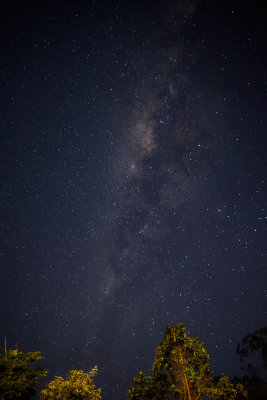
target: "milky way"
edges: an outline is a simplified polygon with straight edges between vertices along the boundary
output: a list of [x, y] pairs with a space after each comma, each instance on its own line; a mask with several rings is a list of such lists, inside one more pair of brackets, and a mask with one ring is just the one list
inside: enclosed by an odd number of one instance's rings
[[[213, 158], [219, 144], [215, 141], [219, 139], [221, 118], [215, 108], [222, 110], [222, 99], [215, 85], [212, 89], [207, 81], [195, 82], [187, 71], [193, 65], [197, 68], [197, 57], [192, 62], [179, 44], [171, 48], [163, 47], [159, 38], [157, 60], [162, 58], [150, 72], [154, 78], [145, 89], [136, 88], [135, 100], [128, 121], [124, 122], [125, 127], [119, 146], [118, 159], [111, 163], [112, 174], [111, 179], [116, 190], [113, 215], [114, 222], [106, 238], [108, 244], [105, 258], [101, 255], [99, 262], [102, 266], [101, 270], [96, 319], [101, 320], [106, 309], [106, 304], [114, 301], [117, 307], [121, 305], [116, 302], [116, 294], [129, 286], [133, 288], [139, 285], [137, 276], [144, 274], [154, 277], [159, 271], [154, 272], [151, 264], [155, 263], [163, 275], [166, 268], [161, 262], [161, 255], [157, 254], [157, 248], [170, 253], [178, 248], [180, 239], [176, 224], [179, 220], [182, 231], [183, 220], [188, 217], [188, 209], [184, 207], [185, 203], [197, 201], [201, 192], [208, 190], [209, 178], [213, 171]], [[173, 32], [169, 33], [169, 43], [177, 33], [175, 27]], [[172, 246], [168, 243], [170, 234], [174, 240]], [[227, 136], [221, 147], [226, 146]], [[177, 18], [181, 18], [177, 9]], [[155, 255], [151, 260], [151, 253]], [[130, 304], [126, 307], [131, 308]]]
[[1, 5], [1, 83], [3, 90], [1, 117], [2, 156], [0, 160], [2, 181], [1, 250], [1, 316], [0, 339], [7, 335], [10, 348], [17, 343], [24, 350], [41, 350], [50, 375], [64, 375], [71, 369], [88, 369], [97, 364], [99, 368], [99, 384], [103, 389], [103, 398], [124, 399], [138, 371], [150, 372], [155, 346], [159, 343], [165, 326], [183, 322], [191, 335], [200, 337], [211, 356], [211, 369], [216, 374], [238, 374], [239, 366], [235, 351], [238, 342], [248, 333], [263, 326], [266, 320], [266, 283], [264, 225], [266, 215], [265, 194], [266, 105], [266, 33], [263, 10], [257, 4], [248, 6], [243, 2], [178, 1], [164, 2], [90, 2], [83, 5], [65, 1], [64, 7], [27, 1], [22, 10], [9, 2]]

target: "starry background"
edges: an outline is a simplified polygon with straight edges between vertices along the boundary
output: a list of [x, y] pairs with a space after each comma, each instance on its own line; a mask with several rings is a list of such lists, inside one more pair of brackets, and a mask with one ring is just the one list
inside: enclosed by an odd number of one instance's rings
[[9, 348], [17, 343], [23, 351], [40, 350], [44, 357], [43, 366], [49, 369], [49, 377], [64, 375], [72, 368], [88, 370], [96, 364], [100, 367], [97, 382], [103, 389], [103, 398], [124, 399], [138, 370], [150, 373], [155, 347], [160, 341], [165, 326], [184, 322], [191, 336], [199, 336], [210, 354], [212, 371], [217, 374], [238, 375], [239, 365], [235, 350], [238, 343], [247, 333], [266, 325], [266, 277], [264, 223], [266, 216], [264, 191], [266, 164], [266, 45], [267, 41], [266, 16], [258, 2], [232, 1], [119, 1], [57, 2], [28, 1], [22, 5], [15, 1], [1, 2], [1, 51], [0, 68], [1, 90], [0, 132], [1, 136], [1, 250], [0, 329], [1, 343], [6, 335]]

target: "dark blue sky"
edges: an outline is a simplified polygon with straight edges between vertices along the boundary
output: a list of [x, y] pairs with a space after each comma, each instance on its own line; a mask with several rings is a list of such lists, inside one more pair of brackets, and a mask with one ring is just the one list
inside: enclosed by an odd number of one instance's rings
[[214, 2], [210, 1], [164, 1], [56, 2], [28, 1], [26, 5], [15, 1], [1, 2], [1, 51], [0, 68], [1, 90], [1, 252], [1, 315], [0, 338], [6, 336], [10, 348], [17, 343], [23, 351], [41, 350], [51, 378], [56, 374], [65, 375], [71, 368], [89, 370], [96, 363], [99, 367], [98, 383], [103, 389], [103, 398], [123, 400], [138, 370], [148, 373], [153, 361], [154, 347], [159, 343], [165, 326], [183, 322], [191, 335], [200, 337], [211, 356], [211, 366], [216, 374], [237, 374], [239, 367], [235, 350], [238, 343], [247, 333], [266, 325], [266, 268], [264, 230], [266, 219], [266, 195], [264, 191], [266, 170], [266, 38], [265, 16], [260, 6], [242, 1]]

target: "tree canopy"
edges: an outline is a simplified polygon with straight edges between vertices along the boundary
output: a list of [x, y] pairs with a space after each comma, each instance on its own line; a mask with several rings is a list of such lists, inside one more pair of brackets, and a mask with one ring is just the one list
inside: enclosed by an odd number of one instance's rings
[[[240, 357], [240, 361], [246, 363], [245, 373], [242, 378], [235, 377], [233, 380], [226, 376], [220, 377], [211, 377], [209, 364], [210, 360], [209, 355], [198, 337], [191, 337], [187, 335], [186, 328], [181, 322], [170, 328], [166, 327], [162, 340], [155, 350], [155, 356], [150, 377], [141, 372], [134, 379], [134, 386], [128, 393], [128, 400], [167, 400], [171, 399], [188, 400], [243, 400], [247, 398], [251, 400], [267, 400], [266, 389], [267, 347], [267, 328], [263, 328], [247, 335], [238, 346], [236, 351]], [[34, 368], [30, 364], [42, 359], [41, 352], [31, 352], [25, 353], [16, 349], [7, 351], [6, 346], [4, 352], [0, 347], [0, 400], [28, 400], [35, 396], [36, 389], [39, 384], [39, 378], [46, 375], [47, 371], [42, 368]], [[57, 376], [40, 391], [40, 400], [101, 400], [101, 389], [94, 384], [94, 379], [98, 371], [97, 365], [88, 372], [80, 370], [72, 370], [66, 379]]]
[[134, 387], [129, 391], [128, 396], [129, 400], [166, 400], [171, 397], [182, 400], [198, 400], [208, 398], [213, 400], [220, 399], [235, 400], [238, 394], [245, 398], [246, 392], [241, 384], [233, 385], [228, 377], [223, 377], [219, 379], [213, 379], [210, 375], [209, 360], [209, 356], [202, 343], [200, 343], [198, 338], [187, 337], [185, 325], [180, 323], [171, 328], [167, 327], [165, 330], [162, 342], [156, 348], [152, 376], [145, 376], [141, 371], [134, 381]]
[[241, 343], [239, 343], [236, 352], [240, 358], [240, 362], [244, 364], [243, 371], [243, 376], [241, 380], [248, 390], [248, 394], [249, 400], [267, 400], [267, 331], [267, 327], [263, 327], [263, 328], [248, 334], [244, 337]]
[[34, 396], [36, 388], [39, 384], [39, 378], [46, 375], [47, 371], [42, 368], [33, 368], [28, 365], [41, 359], [42, 357], [40, 352], [29, 352], [25, 353], [16, 349], [5, 351], [5, 355], [1, 349], [0, 356], [0, 396], [1, 400], [27, 400]]
[[66, 380], [61, 377], [56, 377], [41, 391], [40, 396], [41, 400], [101, 400], [101, 389], [96, 387], [93, 382], [93, 378], [94, 378], [98, 371], [97, 365], [87, 373], [80, 370], [74, 370], [70, 371], [69, 376]]

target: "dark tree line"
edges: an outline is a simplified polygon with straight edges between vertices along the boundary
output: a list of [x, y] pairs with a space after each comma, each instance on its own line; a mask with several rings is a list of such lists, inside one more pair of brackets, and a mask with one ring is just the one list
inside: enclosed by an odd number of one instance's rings
[[252, 333], [250, 333], [243, 338], [242, 342], [238, 344], [236, 352], [239, 355], [243, 373], [243, 377], [235, 380], [242, 383], [247, 389], [249, 400], [267, 400], [267, 327], [265, 327]]
[[[152, 369], [152, 376], [147, 376], [141, 371], [134, 380], [134, 386], [128, 393], [128, 400], [167, 400], [171, 399], [188, 400], [245, 400], [267, 400], [267, 379], [266, 375], [267, 367], [267, 328], [263, 328], [247, 335], [238, 346], [236, 351], [240, 358], [242, 365], [243, 374], [241, 378], [236, 377], [232, 379], [226, 376], [214, 378], [210, 376], [209, 356], [202, 343], [196, 338], [187, 336], [184, 324], [180, 323], [171, 328], [166, 327], [162, 341], [155, 349], [155, 357]], [[46, 369], [34, 367], [30, 365], [42, 358], [40, 352], [33, 352], [23, 353], [16, 348], [8, 351], [5, 344], [5, 349], [0, 351], [0, 400], [29, 400], [34, 397], [39, 383], [39, 379], [47, 374]], [[67, 378], [56, 377], [40, 391], [40, 400], [101, 400], [101, 389], [96, 387], [94, 383], [94, 378], [97, 373], [97, 365], [88, 372], [74, 370], [70, 371]]]

